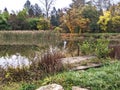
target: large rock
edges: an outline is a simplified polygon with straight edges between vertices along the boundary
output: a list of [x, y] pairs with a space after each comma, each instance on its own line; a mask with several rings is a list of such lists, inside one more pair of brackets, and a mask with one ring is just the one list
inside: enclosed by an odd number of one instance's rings
[[57, 84], [51, 84], [49, 85], [43, 86], [35, 90], [64, 90], [62, 86]]

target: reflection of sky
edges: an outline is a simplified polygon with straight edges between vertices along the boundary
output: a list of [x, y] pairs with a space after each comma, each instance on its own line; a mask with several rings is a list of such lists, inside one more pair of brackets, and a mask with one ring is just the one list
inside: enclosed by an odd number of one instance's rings
[[29, 60], [27, 59], [29, 58], [24, 57], [19, 54], [17, 54], [15, 55], [2, 57], [0, 59], [0, 66], [4, 68], [8, 67], [6, 66], [11, 66], [15, 68], [18, 66], [20, 66], [20, 67], [24, 65], [26, 66], [30, 64]]

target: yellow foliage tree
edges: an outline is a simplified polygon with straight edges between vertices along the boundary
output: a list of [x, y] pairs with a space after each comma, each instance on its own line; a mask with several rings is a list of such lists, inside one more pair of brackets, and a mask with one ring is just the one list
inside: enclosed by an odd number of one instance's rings
[[100, 28], [104, 31], [106, 31], [108, 27], [109, 23], [111, 19], [111, 15], [110, 11], [105, 11], [103, 15], [99, 17], [99, 21], [97, 22], [100, 26]]

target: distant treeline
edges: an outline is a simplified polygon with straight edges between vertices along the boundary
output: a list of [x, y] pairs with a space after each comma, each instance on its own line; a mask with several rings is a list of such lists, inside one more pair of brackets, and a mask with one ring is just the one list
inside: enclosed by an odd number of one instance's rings
[[[46, 6], [46, 8], [45, 12], [44, 12], [38, 4], [32, 5], [29, 0], [27, 0], [24, 6], [23, 10], [20, 11], [16, 13], [16, 12], [9, 13], [6, 7], [3, 11], [3, 12], [0, 13], [0, 30], [54, 30], [59, 32], [70, 33], [78, 33], [91, 32], [89, 33], [98, 32], [120, 32], [120, 3], [114, 4], [112, 0], [90, 0], [89, 2], [85, 2], [85, 0], [72, 0], [73, 2], [71, 3], [69, 8], [60, 9], [56, 9], [54, 6], [52, 10], [50, 8], [52, 7], [51, 4], [49, 8]], [[45, 1], [47, 0], [42, 0], [43, 3], [44, 1], [46, 5], [48, 5], [49, 2]], [[53, 0], [52, 3], [55, 1], [56, 0]], [[47, 9], [48, 8], [48, 11]]]

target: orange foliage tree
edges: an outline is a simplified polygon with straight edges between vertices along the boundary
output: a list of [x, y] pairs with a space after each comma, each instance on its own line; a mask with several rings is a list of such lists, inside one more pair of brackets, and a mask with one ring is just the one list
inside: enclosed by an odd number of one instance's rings
[[78, 9], [74, 8], [72, 8], [68, 10], [65, 9], [66, 12], [62, 15], [61, 19], [62, 23], [63, 23], [67, 26], [70, 31], [70, 33], [74, 33], [76, 28], [79, 28], [79, 32], [83, 32], [83, 30], [88, 29], [89, 19], [87, 18], [83, 18]]

